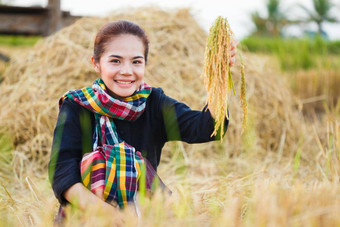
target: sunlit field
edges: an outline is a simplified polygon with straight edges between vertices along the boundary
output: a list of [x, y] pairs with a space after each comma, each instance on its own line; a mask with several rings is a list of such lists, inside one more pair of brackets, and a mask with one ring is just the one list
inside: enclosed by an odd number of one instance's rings
[[[246, 130], [242, 135], [242, 110], [239, 96], [230, 96], [230, 122], [228, 130], [222, 142], [218, 141], [205, 144], [187, 144], [180, 142], [167, 143], [157, 172], [172, 192], [171, 197], [157, 189], [152, 197], [139, 197], [140, 217], [132, 207], [112, 214], [93, 206], [84, 211], [68, 206], [64, 226], [340, 226], [340, 103], [338, 99], [340, 92], [340, 66], [323, 64], [317, 67], [293, 69], [282, 69], [282, 59], [275, 53], [251, 52], [245, 43], [241, 43], [247, 87], [248, 123]], [[47, 170], [53, 133], [58, 113], [58, 98], [68, 90], [91, 85], [96, 76], [90, 62], [93, 39], [98, 28], [108, 20], [127, 19], [139, 24], [146, 30], [151, 43], [146, 75], [146, 82], [155, 87], [162, 87], [167, 95], [187, 104], [194, 109], [203, 109], [207, 96], [203, 83], [202, 72], [207, 34], [198, 24], [187, 9], [168, 11], [150, 8], [118, 12], [105, 18], [85, 18], [49, 37], [39, 40], [35, 45], [18, 52], [7, 45], [6, 52], [11, 58], [10, 63], [0, 64], [0, 101], [3, 105], [0, 111], [0, 226], [52, 226], [59, 206], [48, 181]], [[238, 75], [241, 67], [239, 59], [232, 70], [233, 75]], [[235, 87], [239, 92], [240, 86], [239, 76], [234, 76]], [[338, 61], [332, 54], [327, 53], [331, 62]]]

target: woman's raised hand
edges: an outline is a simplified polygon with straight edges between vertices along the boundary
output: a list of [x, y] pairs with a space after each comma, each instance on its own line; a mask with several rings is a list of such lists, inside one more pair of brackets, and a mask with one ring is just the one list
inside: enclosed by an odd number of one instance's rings
[[237, 48], [238, 43], [239, 45], [239, 41], [237, 40], [233, 41], [235, 42], [231, 42], [230, 56], [230, 60], [229, 65], [231, 67], [235, 64], [236, 60]]

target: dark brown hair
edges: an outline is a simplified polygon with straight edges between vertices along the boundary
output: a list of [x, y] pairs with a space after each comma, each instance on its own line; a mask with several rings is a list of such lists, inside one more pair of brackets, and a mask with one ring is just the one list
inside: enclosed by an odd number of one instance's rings
[[96, 62], [99, 62], [101, 56], [105, 51], [105, 47], [108, 42], [115, 36], [125, 34], [129, 34], [134, 35], [140, 38], [143, 43], [144, 47], [144, 54], [145, 62], [147, 62], [149, 46], [149, 41], [145, 32], [140, 26], [132, 22], [124, 20], [118, 20], [120, 21], [116, 21], [110, 22], [104, 25], [98, 32], [95, 39], [94, 46], [94, 52], [93, 57]]

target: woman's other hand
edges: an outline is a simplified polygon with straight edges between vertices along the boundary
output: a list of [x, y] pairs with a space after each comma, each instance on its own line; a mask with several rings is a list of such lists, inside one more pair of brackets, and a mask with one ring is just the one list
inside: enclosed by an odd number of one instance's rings
[[239, 42], [240, 41], [236, 40], [231, 43], [230, 56], [229, 66], [231, 67], [235, 64], [236, 60], [237, 48], [237, 44], [238, 46]]

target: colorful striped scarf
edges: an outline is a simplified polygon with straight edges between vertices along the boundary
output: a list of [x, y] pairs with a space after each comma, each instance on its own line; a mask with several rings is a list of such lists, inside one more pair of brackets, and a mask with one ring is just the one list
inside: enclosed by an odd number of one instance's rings
[[125, 206], [130, 202], [135, 201], [138, 187], [138, 180], [141, 175], [141, 167], [146, 164], [140, 152], [133, 147], [124, 142], [118, 135], [113, 119], [118, 119], [131, 121], [135, 120], [145, 111], [146, 101], [152, 90], [148, 84], [142, 83], [139, 89], [131, 96], [120, 99], [114, 98], [108, 94], [104, 83], [100, 78], [93, 83], [92, 88], [88, 87], [67, 92], [60, 100], [60, 106], [65, 98], [69, 98], [93, 112], [95, 116], [95, 127], [93, 147], [93, 151], [84, 155], [81, 164], [81, 176], [84, 186], [97, 195], [104, 198], [106, 202], [116, 201], [121, 208]]

